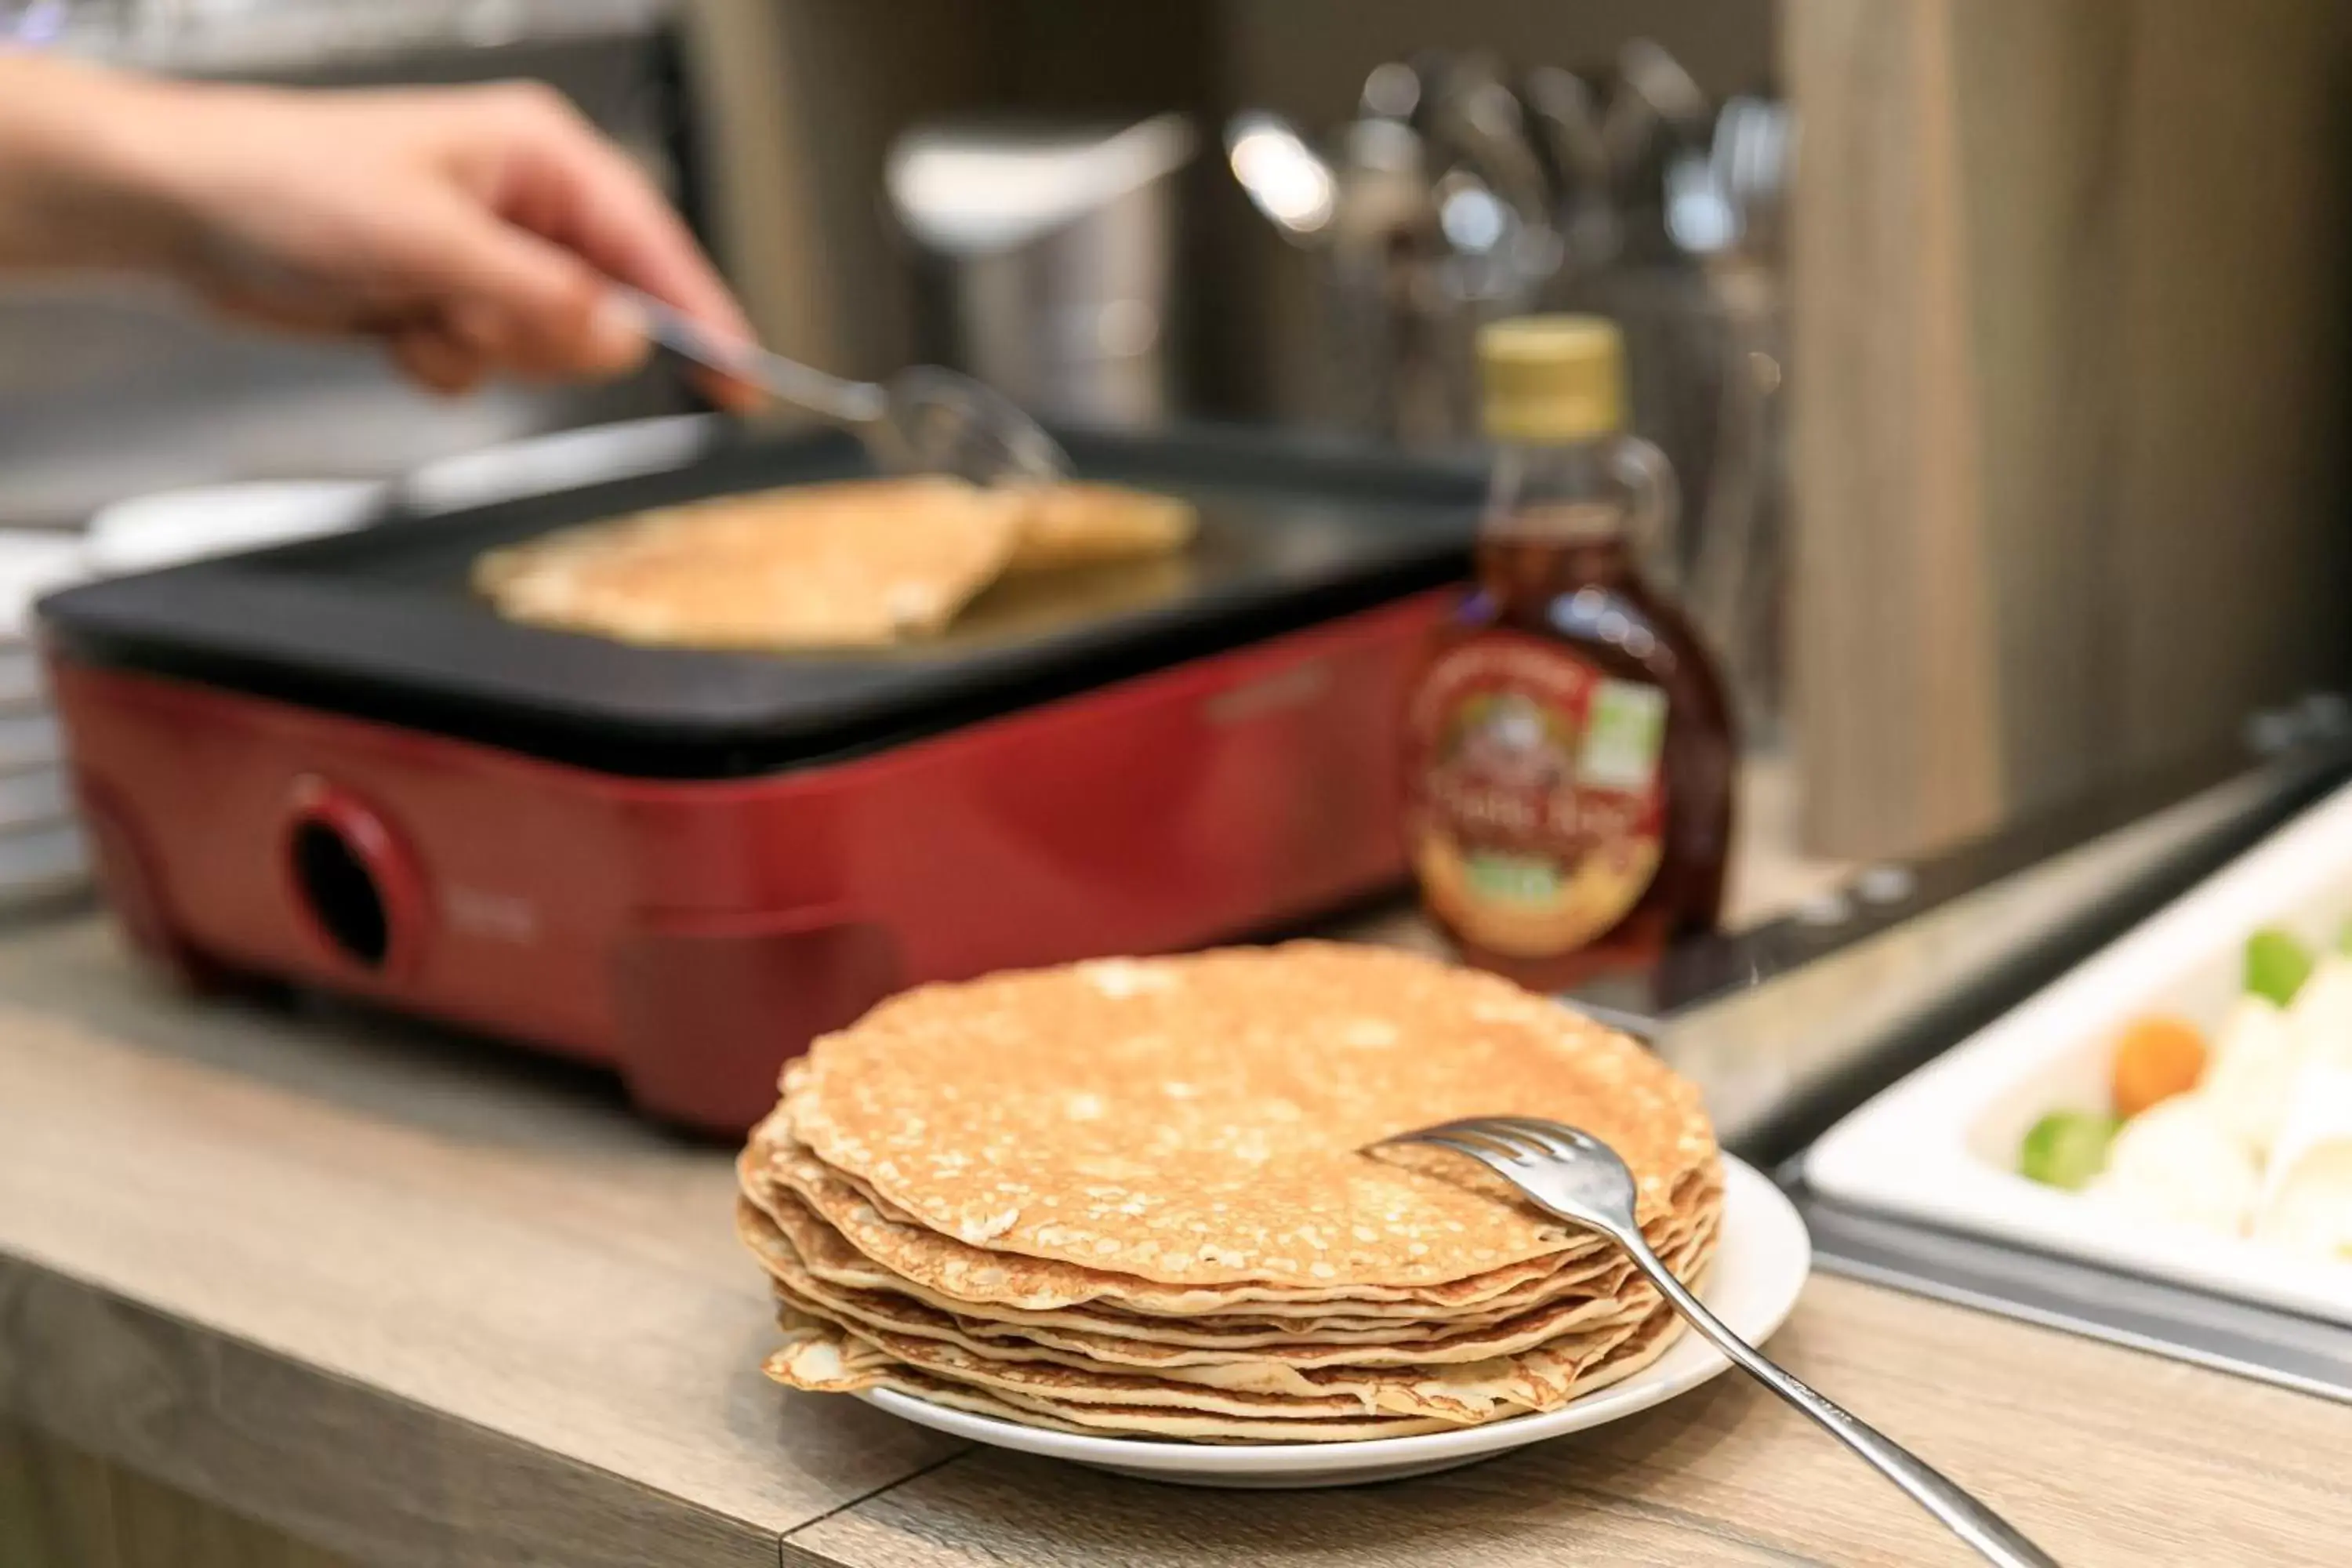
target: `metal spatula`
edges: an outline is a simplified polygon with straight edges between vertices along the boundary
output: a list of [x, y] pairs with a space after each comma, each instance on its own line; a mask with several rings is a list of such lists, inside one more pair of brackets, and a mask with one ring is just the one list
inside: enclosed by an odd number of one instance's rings
[[838, 425], [856, 436], [884, 471], [948, 473], [981, 483], [1055, 481], [1068, 476], [1071, 464], [1061, 447], [1036, 422], [1003, 396], [971, 377], [936, 366], [910, 367], [885, 384], [840, 379], [767, 351], [755, 343], [721, 339], [674, 309], [636, 290], [620, 288], [614, 296], [652, 342], [681, 357], [758, 388], [781, 403]]

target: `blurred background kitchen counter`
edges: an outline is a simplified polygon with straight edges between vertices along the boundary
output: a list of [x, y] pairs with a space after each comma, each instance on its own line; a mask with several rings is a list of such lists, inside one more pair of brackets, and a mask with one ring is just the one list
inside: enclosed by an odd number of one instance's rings
[[[845, 0], [160, 4], [16, 0], [4, 10], [22, 37], [169, 69], [314, 82], [545, 76], [654, 163], [717, 247], [776, 346], [835, 370], [871, 374], [923, 354], [981, 354], [964, 326], [986, 287], [1076, 301], [1100, 332], [1063, 354], [1067, 415], [1124, 422], [1234, 417], [1368, 433], [1332, 391], [1349, 384], [1324, 258], [1277, 236], [1236, 184], [1219, 136], [1245, 110], [1276, 112], [1325, 150], [1377, 110], [1379, 71], [1439, 58], [1488, 63], [1532, 106], [1531, 72], [1574, 68], [1599, 97], [1623, 97], [1630, 42], [1646, 39], [1716, 113], [1735, 98], [1790, 106], [1784, 215], [1743, 281], [1706, 240], [1706, 185], [1648, 279], [1677, 275], [1710, 310], [1766, 299], [1770, 342], [1728, 341], [1680, 394], [1654, 390], [1672, 369], [1636, 335], [1637, 402], [1650, 432], [1695, 450], [1690, 536], [1726, 512], [1760, 531], [1738, 658], [1760, 740], [1785, 730], [1803, 851], [1825, 861], [1928, 853], [2233, 739], [2252, 713], [2345, 678], [2347, 180], [2342, 80], [2352, 19], [2327, 0], [2202, 7], [2159, 0], [1621, 0], [1564, 7], [1517, 0], [1197, 0], [1155, 6]], [[0, 296], [0, 521], [61, 525], [121, 495], [202, 480], [378, 474], [529, 431], [684, 406], [659, 374], [588, 395], [507, 391], [452, 407], [415, 399], [354, 353], [230, 339], [136, 294], [87, 284]], [[991, 284], [969, 231], [924, 230], [892, 160], [1008, 118], [1043, 129], [1076, 215], [1148, 189], [1101, 237]], [[1468, 156], [1450, 165], [1477, 184], [1448, 246], [1475, 249], [1479, 217], [1510, 206], [1509, 171]], [[1528, 303], [1599, 302], [1638, 314], [1644, 282], [1574, 272]], [[1769, 395], [1754, 431], [1730, 430], [1721, 368], [1763, 361]], [[1122, 345], [1147, 371], [1088, 383], [1068, 365]], [[1714, 482], [1715, 447], [1744, 443], [1745, 503]], [[1443, 446], [1444, 421], [1370, 434]], [[1673, 206], [1670, 135], [1655, 198]]]

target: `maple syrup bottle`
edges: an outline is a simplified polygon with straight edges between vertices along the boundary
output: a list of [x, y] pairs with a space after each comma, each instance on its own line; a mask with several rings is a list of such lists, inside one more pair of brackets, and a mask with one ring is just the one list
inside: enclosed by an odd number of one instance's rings
[[1444, 630], [1412, 698], [1407, 720], [1407, 834], [1426, 910], [1470, 961], [1541, 990], [1561, 990], [1598, 973], [1645, 964], [1675, 938], [1713, 928], [1720, 914], [1730, 835], [1737, 743], [1719, 675], [1685, 616], [1642, 576], [1633, 543], [1671, 525], [1675, 489], [1662, 453], [1623, 432], [1623, 345], [1615, 326], [1597, 318], [1550, 316], [1504, 321], [1483, 329], [1478, 342], [1486, 434], [1499, 447], [1477, 553], [1477, 585]]

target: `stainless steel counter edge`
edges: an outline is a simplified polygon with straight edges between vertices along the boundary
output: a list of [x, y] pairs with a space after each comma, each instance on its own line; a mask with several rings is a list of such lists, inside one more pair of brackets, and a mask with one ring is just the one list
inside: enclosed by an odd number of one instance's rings
[[1725, 1145], [1769, 1166], [1794, 1154], [1847, 1110], [1993, 1018], [2242, 851], [2346, 776], [2340, 750], [2312, 752], [2236, 774], [2122, 826], [2075, 842], [2027, 868], [1975, 886], [1782, 972], [1762, 971], [1749, 988], [1731, 990], [1643, 1028], [1667, 1059], [1704, 1087]]

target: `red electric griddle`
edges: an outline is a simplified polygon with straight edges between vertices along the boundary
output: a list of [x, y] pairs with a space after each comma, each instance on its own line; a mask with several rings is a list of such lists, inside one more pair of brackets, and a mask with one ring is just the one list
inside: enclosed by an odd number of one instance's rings
[[989, 591], [943, 642], [896, 652], [788, 657], [652, 649], [504, 623], [468, 593], [467, 571], [482, 551], [564, 525], [701, 496], [857, 473], [849, 442], [743, 437], [676, 469], [73, 589], [43, 605], [51, 676], [107, 897], [139, 948], [192, 979], [249, 974], [314, 983], [616, 1068], [646, 1110], [713, 1130], [740, 1131], [769, 1108], [780, 1061], [908, 984], [1112, 952], [1176, 950], [1260, 931], [1340, 904], [1399, 879], [1397, 713], [1420, 647], [1465, 572], [1480, 485], [1472, 472], [1214, 433], [1156, 438], [1071, 437], [1083, 473], [1193, 499], [1202, 531], [1183, 561], [1013, 581]]

